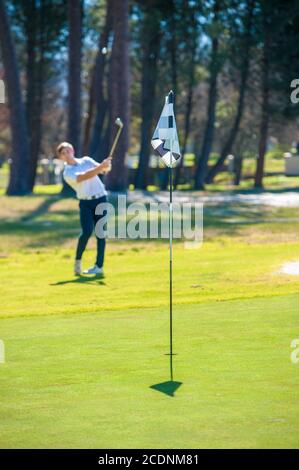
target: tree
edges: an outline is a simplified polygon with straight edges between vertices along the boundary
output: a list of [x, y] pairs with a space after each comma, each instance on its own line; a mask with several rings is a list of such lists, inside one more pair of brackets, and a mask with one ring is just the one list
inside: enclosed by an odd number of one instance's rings
[[[157, 82], [163, 86], [157, 87], [155, 96], [157, 97], [156, 101], [160, 103], [171, 88], [174, 92], [176, 115], [182, 114], [182, 109], [185, 109], [184, 130], [184, 138], [188, 139], [189, 135], [193, 96], [193, 91], [196, 79], [195, 74], [198, 58], [196, 57], [198, 46], [200, 40], [199, 27], [199, 19], [202, 8], [200, 4], [191, 0], [172, 0], [168, 2], [155, 2], [159, 5], [154, 9], [161, 12], [160, 24], [156, 27], [156, 32], [159, 31], [160, 35], [158, 55], [156, 60], [157, 70]], [[160, 186], [163, 190], [167, 188], [168, 182], [169, 172], [166, 167], [161, 173]], [[175, 184], [177, 184], [180, 167], [175, 171]], [[154, 107], [154, 99], [152, 99], [151, 106]], [[143, 2], [144, 6], [152, 2]], [[151, 20], [149, 12], [149, 18], [147, 22]], [[146, 116], [146, 110], [142, 109]], [[146, 122], [144, 128], [148, 128]], [[155, 10], [151, 8], [151, 13]], [[143, 163], [142, 158], [139, 163]], [[149, 80], [152, 85], [152, 80]]]
[[[98, 161], [102, 159], [100, 154], [101, 140], [107, 108], [107, 100], [104, 95], [104, 87], [105, 71], [107, 60], [107, 48], [111, 34], [112, 24], [112, 3], [107, 0], [106, 9], [106, 17], [104, 27], [99, 39], [98, 50], [92, 74], [91, 86], [90, 86], [88, 106], [87, 117], [84, 136], [84, 153], [90, 150], [90, 154]], [[91, 142], [90, 140], [91, 130], [92, 132]], [[94, 115], [96, 116], [94, 120]]]
[[207, 118], [201, 151], [196, 157], [197, 163], [195, 178], [195, 189], [203, 189], [208, 165], [208, 161], [212, 146], [213, 140], [216, 113], [217, 93], [217, 82], [221, 64], [219, 49], [219, 35], [221, 26], [220, 19], [221, 3], [219, 0], [215, 0], [214, 2], [212, 15], [213, 17], [211, 28], [211, 58], [209, 66], [209, 70], [210, 74], [209, 79], [208, 104], [207, 113]]
[[[170, 87], [174, 92], [174, 105], [176, 109], [177, 99], [176, 99], [180, 92], [179, 81], [178, 79], [179, 71], [178, 65], [180, 60], [178, 47], [181, 41], [184, 42], [183, 38], [185, 31], [182, 33], [182, 27], [184, 30], [185, 24], [183, 20], [181, 22], [183, 9], [181, 0], [169, 0], [167, 3], [167, 7], [164, 7], [165, 13], [165, 22], [166, 48], [165, 46], [167, 56], [165, 57], [165, 61], [170, 63], [170, 72], [171, 83]], [[166, 166], [163, 171], [160, 186], [162, 190], [166, 190], [168, 185], [169, 177], [169, 170]], [[189, 8], [189, 1], [184, 7]]]
[[150, 142], [151, 138], [155, 104], [157, 76], [157, 66], [160, 48], [160, 43], [162, 34], [161, 27], [161, 5], [159, 0], [154, 0], [142, 5], [142, 25], [140, 33], [140, 37], [142, 54], [141, 61], [142, 67], [141, 90], [141, 115], [142, 119], [141, 126], [141, 143], [139, 157], [139, 163], [136, 175], [135, 187], [141, 189], [146, 189], [148, 182], [148, 175], [149, 161], [151, 149]]
[[5, 72], [6, 84], [10, 109], [11, 142], [12, 153], [10, 171], [10, 177], [7, 192], [8, 195], [22, 195], [29, 192], [28, 175], [29, 147], [25, 109], [22, 98], [18, 65], [16, 58], [16, 54], [11, 34], [10, 27], [4, 0], [0, 0], [0, 44]]
[[[240, 76], [239, 95], [236, 114], [230, 131], [220, 153], [220, 156], [214, 166], [210, 169], [206, 178], [206, 183], [211, 183], [218, 172], [221, 168], [226, 158], [231, 152], [239, 130], [242, 118], [249, 72], [250, 56], [250, 51], [252, 40], [253, 13], [255, 0], [248, 0], [247, 2], [245, 16], [241, 20], [242, 29], [241, 33], [241, 37], [237, 42], [236, 46], [232, 48], [233, 55], [232, 60], [238, 59], [241, 57], [241, 65], [238, 60], [236, 65], [241, 71]], [[239, 20], [236, 27], [240, 24]], [[233, 37], [231, 41], [235, 41]]]
[[175, 188], [179, 185], [181, 170], [183, 167], [186, 150], [191, 128], [191, 118], [193, 106], [193, 96], [196, 79], [197, 53], [198, 48], [199, 26], [197, 18], [197, 14], [199, 13], [198, 6], [195, 4], [190, 6], [188, 0], [183, 0], [182, 19], [184, 34], [184, 51], [185, 59], [183, 65], [186, 71], [186, 91], [187, 89], [184, 120], [184, 128], [183, 141], [181, 151], [182, 156], [178, 166], [175, 172], [174, 183]]
[[29, 186], [31, 192], [34, 186], [41, 143], [42, 129], [42, 110], [44, 87], [44, 33], [46, 13], [45, 6], [45, 0], [41, 0], [40, 5], [38, 9], [36, 0], [23, 2], [24, 13], [25, 19], [24, 23], [27, 42], [26, 45], [27, 53], [26, 76], [27, 80], [26, 109], [26, 113], [28, 126], [29, 144]]
[[[69, 32], [69, 53], [68, 76], [68, 139], [72, 144], [77, 155], [81, 155], [81, 73], [82, 39], [83, 0], [68, 0]], [[64, 182], [62, 194], [66, 196], [75, 195], [71, 187]]]
[[113, 16], [113, 25], [114, 37], [112, 49], [110, 66], [109, 87], [110, 121], [109, 133], [111, 143], [115, 134], [115, 121], [118, 116], [122, 119], [124, 126], [122, 134], [119, 141], [119, 144], [115, 152], [112, 169], [107, 178], [107, 188], [113, 191], [122, 191], [126, 189], [127, 185], [127, 170], [125, 161], [129, 144], [129, 118], [130, 114], [129, 91], [129, 55], [128, 46], [129, 38], [128, 23], [129, 17], [128, 4], [128, 0], [112, 0]]
[[[298, 40], [298, 28], [299, 6], [297, 0], [288, 0], [288, 2], [281, 0], [272, 0], [271, 5], [265, 0], [260, 0], [260, 20], [259, 24], [261, 52], [261, 113], [259, 137], [258, 154], [254, 183], [255, 188], [262, 188], [269, 130], [271, 124], [280, 117], [292, 117], [290, 98], [290, 90], [288, 86], [290, 82], [290, 69], [297, 77], [298, 69], [298, 57], [299, 53]], [[298, 110], [295, 116], [298, 115]]]
[[55, 53], [61, 46], [61, 31], [65, 25], [65, 9], [63, 0], [22, 0], [18, 0], [21, 4], [24, 14], [24, 26], [26, 41], [26, 50], [27, 54], [26, 63], [26, 111], [28, 127], [30, 155], [29, 160], [29, 187], [32, 192], [35, 183], [38, 161], [40, 155], [42, 140], [42, 127], [44, 103], [44, 95], [47, 82], [53, 73], [53, 64]]
[[[29, 188], [32, 192], [35, 183], [38, 161], [40, 155], [42, 142], [44, 113], [43, 115], [45, 93], [49, 88], [49, 83], [57, 71], [55, 60], [56, 54], [64, 43], [63, 38], [66, 20], [66, 9], [63, 0], [12, 0], [9, 4], [9, 9], [14, 30], [14, 41], [17, 48], [19, 59], [19, 67], [26, 80], [24, 80], [25, 101], [29, 143]], [[47, 114], [49, 109], [47, 105]]]
[[255, 177], [254, 186], [257, 188], [262, 188], [263, 186], [264, 164], [267, 147], [267, 143], [269, 124], [269, 100], [270, 94], [269, 75], [270, 69], [269, 71], [270, 38], [270, 31], [271, 25], [267, 13], [266, 8], [263, 8], [262, 15], [262, 21], [264, 37], [262, 53], [262, 63], [261, 67], [262, 79], [262, 99], [260, 131], [260, 136], [258, 150], [258, 156]]
[[81, 151], [81, 80], [82, 36], [83, 0], [68, 0], [69, 24], [69, 59], [68, 82], [69, 97], [68, 110], [68, 138], [72, 143], [77, 154], [80, 155]]

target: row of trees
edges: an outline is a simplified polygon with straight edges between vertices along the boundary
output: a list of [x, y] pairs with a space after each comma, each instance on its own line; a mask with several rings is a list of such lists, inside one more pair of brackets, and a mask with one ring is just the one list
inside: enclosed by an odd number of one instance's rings
[[[296, 119], [298, 110], [290, 101], [290, 82], [299, 75], [298, 66], [299, 46], [298, 37], [299, 3], [295, 0], [208, 0], [204, 2], [189, 0], [95, 0], [91, 1], [75, 0], [0, 0], [0, 41], [10, 113], [12, 165], [7, 194], [24, 194], [32, 191], [35, 182], [38, 160], [42, 152], [52, 152], [58, 141], [68, 139], [74, 144], [77, 154], [88, 153], [99, 161], [107, 155], [115, 132], [114, 120], [119, 116], [125, 124], [124, 129], [107, 184], [111, 190], [124, 190], [127, 186], [127, 172], [125, 160], [128, 150], [140, 155], [135, 177], [135, 188], [147, 189], [149, 180], [150, 138], [165, 95], [171, 88], [175, 90], [177, 118], [183, 157], [175, 175], [176, 187], [181, 181], [184, 157], [188, 149], [195, 153], [194, 188], [199, 189], [212, 182], [230, 153], [237, 153], [240, 170], [242, 156], [249, 152], [256, 155], [255, 187], [262, 187], [268, 138], [270, 134], [282, 135], [285, 128]], [[160, 184], [162, 188], [167, 186], [167, 171]], [[211, 157], [213, 153], [218, 155], [211, 164]]]

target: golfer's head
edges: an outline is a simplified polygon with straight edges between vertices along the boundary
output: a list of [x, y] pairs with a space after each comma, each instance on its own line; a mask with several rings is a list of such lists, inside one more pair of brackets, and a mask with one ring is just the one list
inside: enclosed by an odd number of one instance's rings
[[66, 162], [67, 162], [73, 159], [74, 155], [74, 149], [72, 145], [70, 143], [66, 142], [63, 142], [59, 144], [56, 150], [56, 151], [58, 158]]

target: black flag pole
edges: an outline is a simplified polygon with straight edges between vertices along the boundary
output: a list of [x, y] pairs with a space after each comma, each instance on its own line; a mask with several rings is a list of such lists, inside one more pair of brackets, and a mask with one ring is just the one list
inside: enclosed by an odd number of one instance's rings
[[[169, 327], [170, 329], [169, 333], [170, 333], [169, 343], [170, 348], [169, 352], [170, 360], [170, 380], [173, 381], [173, 354], [174, 356], [173, 349], [173, 135], [170, 141], [170, 153], [169, 176], [169, 317], [170, 323]], [[174, 118], [171, 114], [168, 118], [169, 122], [169, 126], [172, 130], [175, 124], [174, 122]], [[173, 105], [174, 101], [174, 94], [172, 90], [169, 95], [168, 101]]]
[[[172, 382], [173, 380], [173, 322], [172, 299], [173, 288], [172, 283], [172, 265], [173, 231], [173, 215], [172, 196], [173, 174], [173, 168], [171, 163], [169, 170], [170, 177], [169, 178], [170, 182], [169, 197], [169, 285], [170, 293], [169, 299], [170, 303], [169, 308], [170, 306], [170, 347], [170, 376]], [[172, 159], [172, 152], [171, 157]]]
[[174, 94], [171, 90], [165, 98], [165, 103], [151, 141], [152, 146], [160, 156], [169, 169], [169, 317], [170, 321], [169, 330], [169, 349], [170, 365], [170, 382], [176, 388], [181, 384], [178, 382], [173, 382], [174, 375], [173, 360], [174, 353], [173, 350], [173, 169], [176, 165], [181, 157], [178, 137], [175, 119], [174, 108]]

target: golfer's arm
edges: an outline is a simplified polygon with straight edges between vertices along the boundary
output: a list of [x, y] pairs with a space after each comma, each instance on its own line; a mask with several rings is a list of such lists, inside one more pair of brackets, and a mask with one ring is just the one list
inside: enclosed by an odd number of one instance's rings
[[79, 183], [83, 181], [87, 180], [99, 174], [103, 171], [103, 166], [104, 165], [100, 164], [99, 165], [77, 176], [77, 182]]

